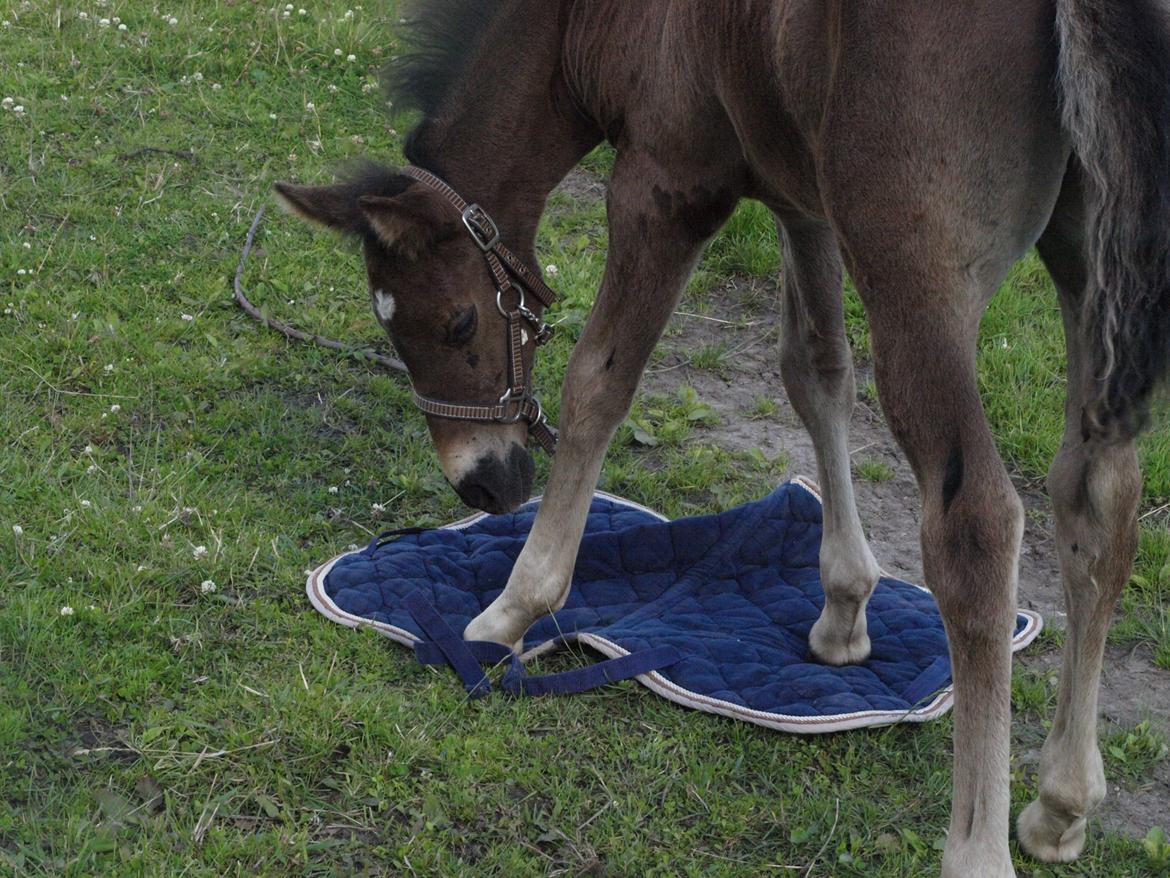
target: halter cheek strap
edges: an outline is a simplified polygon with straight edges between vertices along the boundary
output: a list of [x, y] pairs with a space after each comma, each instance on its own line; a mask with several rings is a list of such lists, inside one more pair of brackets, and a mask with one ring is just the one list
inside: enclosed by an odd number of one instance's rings
[[[532, 438], [550, 455], [554, 453], [557, 440], [556, 430], [549, 423], [538, 400], [527, 389], [523, 353], [527, 331], [525, 325], [531, 327], [536, 346], [544, 345], [552, 335], [552, 328], [526, 305], [526, 291], [536, 299], [542, 311], [553, 304], [557, 295], [539, 276], [502, 244], [498, 227], [489, 214], [477, 204], [470, 204], [441, 178], [421, 168], [409, 165], [401, 172], [437, 192], [459, 212], [464, 225], [483, 255], [497, 292], [496, 306], [506, 322], [509, 363], [509, 385], [495, 404], [462, 404], [433, 399], [414, 392], [414, 404], [426, 414], [445, 419], [509, 424], [524, 421]], [[505, 303], [515, 298], [513, 305]]]

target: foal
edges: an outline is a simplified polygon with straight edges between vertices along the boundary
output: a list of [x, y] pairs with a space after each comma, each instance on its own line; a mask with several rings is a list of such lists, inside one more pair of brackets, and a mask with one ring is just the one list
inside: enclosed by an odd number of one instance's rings
[[511, 509], [528, 497], [532, 478], [525, 428], [539, 429], [540, 414], [526, 387], [546, 297], [531, 273], [504, 263], [512, 250], [531, 266], [535, 232], [547, 195], [580, 158], [604, 137], [618, 152], [607, 195], [610, 244], [605, 278], [564, 380], [561, 412], [563, 435], [539, 516], [502, 596], [469, 626], [464, 636], [519, 646], [530, 623], [565, 602], [587, 510], [609, 440], [627, 412], [643, 368], [704, 246], [744, 196], [775, 211], [784, 253], [782, 374], [789, 396], [814, 439], [826, 510], [821, 568], [826, 604], [809, 637], [812, 654], [831, 665], [865, 661], [870, 651], [864, 609], [879, 573], [854, 507], [846, 433], [855, 385], [842, 316], [842, 265], [855, 279], [869, 317], [881, 406], [920, 483], [924, 570], [948, 628], [955, 683], [953, 807], [942, 872], [954, 878], [1014, 876], [1009, 844], [1010, 648], [1023, 513], [981, 409], [973, 356], [981, 314], [1011, 265], [1036, 244], [1059, 289], [1068, 349], [1067, 428], [1048, 480], [1069, 616], [1065, 663], [1055, 721], [1042, 755], [1039, 796], [1019, 817], [1022, 847], [1043, 861], [1072, 861], [1084, 846], [1087, 818], [1106, 792], [1096, 733], [1098, 683], [1109, 616], [1132, 568], [1140, 479], [1133, 443], [1148, 396], [1170, 357], [1170, 32], [1160, 0], [985, 0], [979, 3], [746, 0], [428, 0], [411, 34], [416, 51], [395, 65], [391, 93], [425, 117], [406, 143], [407, 173], [374, 167], [332, 187], [277, 186], [285, 205], [304, 217], [362, 237], [374, 308], [408, 366], [448, 480], [469, 503], [494, 512]]

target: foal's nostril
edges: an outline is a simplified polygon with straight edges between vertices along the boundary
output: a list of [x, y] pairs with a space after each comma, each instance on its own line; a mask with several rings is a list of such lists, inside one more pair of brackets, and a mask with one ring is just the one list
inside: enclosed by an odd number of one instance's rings
[[464, 475], [454, 487], [463, 501], [472, 507], [494, 514], [512, 511], [529, 498], [534, 476], [534, 463], [529, 453], [521, 445], [513, 444], [509, 450], [506, 461], [495, 455], [484, 456], [478, 459], [474, 467]]

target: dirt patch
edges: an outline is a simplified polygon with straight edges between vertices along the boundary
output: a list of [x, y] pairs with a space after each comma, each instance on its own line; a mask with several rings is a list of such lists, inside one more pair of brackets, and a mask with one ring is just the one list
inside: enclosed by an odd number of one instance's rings
[[[687, 384], [720, 415], [721, 423], [696, 429], [696, 439], [733, 450], [760, 449], [769, 460], [786, 454], [789, 476], [817, 476], [814, 447], [783, 391], [778, 359], [779, 293], [775, 282], [735, 279], [710, 294], [710, 309], [698, 315], [682, 305], [668, 328], [642, 384], [643, 393], [668, 394]], [[854, 477], [860, 515], [876, 559], [886, 572], [913, 582], [923, 582], [919, 541], [919, 504], [915, 478], [874, 403], [860, 399], [851, 421], [850, 444], [854, 465], [865, 458], [886, 464], [892, 476], [881, 482]], [[1127, 728], [1146, 718], [1170, 735], [1170, 673], [1153, 665], [1147, 650], [1111, 648], [1103, 678], [1100, 708], [1104, 729], [1115, 723]], [[1048, 501], [1042, 492], [1022, 482], [1017, 483], [1027, 511], [1025, 533], [1020, 563], [1020, 604], [1041, 613], [1052, 628], [1064, 628], [1063, 601]], [[1113, 781], [1101, 813], [1101, 824], [1112, 830], [1142, 835], [1170, 812], [1170, 762], [1163, 760], [1146, 783], [1135, 789], [1116, 788]], [[1023, 764], [1038, 762], [1039, 730], [1021, 729], [1017, 723], [1016, 755]], [[1053, 650], [1020, 660], [1040, 672], [1060, 665], [1059, 651]], [[723, 351], [714, 368], [695, 368], [694, 363], [698, 351]], [[750, 418], [761, 397], [775, 401], [777, 409], [766, 417]], [[869, 364], [857, 364], [859, 387], [872, 377]]]

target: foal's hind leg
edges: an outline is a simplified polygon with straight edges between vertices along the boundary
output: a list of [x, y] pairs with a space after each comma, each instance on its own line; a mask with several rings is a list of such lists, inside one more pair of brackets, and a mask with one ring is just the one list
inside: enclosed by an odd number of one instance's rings
[[916, 472], [922, 507], [921, 543], [925, 578], [938, 603], [948, 636], [954, 684], [954, 757], [952, 815], [943, 862], [943, 878], [1005, 878], [1015, 875], [1008, 850], [1011, 644], [1015, 613], [1018, 556], [1023, 527], [1023, 508], [996, 449], [981, 404], [973, 363], [978, 294], [956, 276], [952, 289], [931, 288], [928, 281], [908, 271], [905, 288], [871, 290], [865, 295], [871, 323], [878, 390], [890, 426]]
[[1087, 282], [1079, 209], [1062, 203], [1053, 222], [1038, 247], [1058, 287], [1065, 325], [1069, 377], [1064, 438], [1048, 474], [1048, 486], [1054, 509], [1056, 542], [1067, 606], [1067, 634], [1058, 703], [1054, 723], [1041, 753], [1039, 797], [1021, 813], [1017, 826], [1021, 845], [1035, 857], [1049, 862], [1069, 862], [1084, 849], [1087, 818], [1105, 796], [1106, 784], [1097, 738], [1098, 692], [1105, 641], [1116, 601], [1129, 578], [1138, 538], [1137, 517], [1141, 480], [1133, 440], [1106, 442], [1082, 432], [1082, 407], [1091, 386], [1081, 335], [1081, 298]]
[[827, 224], [793, 219], [778, 226], [784, 249], [784, 310], [781, 369], [788, 396], [813, 440], [824, 503], [824, 527], [820, 556], [821, 579], [825, 595], [825, 608], [810, 632], [810, 646], [816, 658], [837, 666], [866, 660], [870, 651], [865, 609], [880, 572], [864, 536], [853, 493], [848, 446], [848, 424], [856, 396], [851, 352], [845, 333], [842, 305], [842, 265], [835, 237]]

